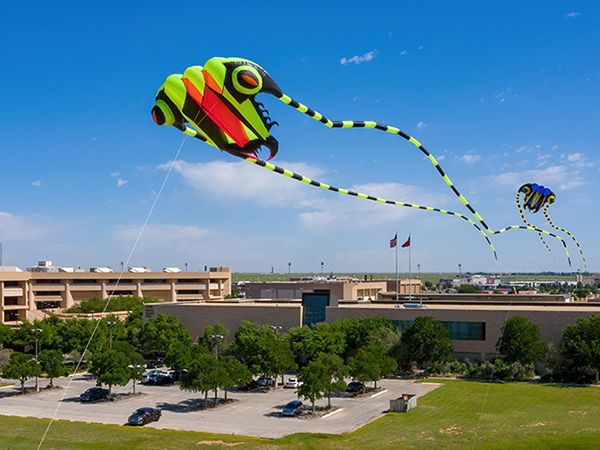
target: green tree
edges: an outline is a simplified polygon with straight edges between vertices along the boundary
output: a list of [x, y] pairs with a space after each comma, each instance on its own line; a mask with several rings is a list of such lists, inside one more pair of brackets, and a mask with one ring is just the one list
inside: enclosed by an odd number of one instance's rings
[[226, 375], [222, 365], [219, 365], [219, 360], [200, 346], [195, 346], [189, 365], [188, 371], [184, 373], [180, 381], [180, 389], [196, 392], [204, 392], [204, 402], [206, 408], [208, 404], [208, 393], [211, 389], [216, 391], [226, 377]]
[[479, 293], [480, 291], [478, 287], [468, 284], [463, 284], [458, 288], [457, 292], [459, 293], [472, 294]]
[[280, 375], [289, 370], [293, 370], [296, 366], [287, 336], [278, 333], [270, 327], [266, 325], [258, 326], [248, 321], [243, 321], [235, 335], [233, 346], [233, 352], [250, 370], [252, 374], [263, 374], [267, 376], [275, 376]]
[[226, 375], [221, 382], [221, 386], [224, 391], [224, 398], [227, 399], [228, 390], [235, 386], [242, 386], [247, 384], [252, 380], [252, 376], [248, 368], [242, 363], [234, 357], [229, 355], [218, 359], [223, 367]]
[[344, 336], [345, 346], [344, 355], [346, 359], [355, 355], [362, 346], [370, 343], [374, 336], [384, 336], [388, 331], [394, 333], [396, 332], [395, 328], [389, 319], [377, 316], [369, 316], [355, 319], [346, 319], [334, 322], [330, 327], [334, 330], [341, 331]]
[[41, 366], [41, 371], [45, 373], [50, 380], [49, 386], [54, 388], [53, 380], [58, 377], [65, 376], [67, 372], [63, 362], [63, 353], [58, 350], [43, 350], [39, 355], [39, 362]]
[[112, 386], [116, 385], [123, 386], [127, 384], [130, 378], [129, 360], [125, 354], [115, 349], [108, 349], [95, 353], [92, 358], [91, 370], [100, 385], [104, 384], [108, 386], [110, 396], [112, 392]]
[[146, 355], [164, 355], [172, 343], [178, 341], [191, 346], [192, 339], [188, 331], [178, 319], [172, 316], [159, 314], [156, 318], [152, 317], [147, 321], [143, 329], [142, 345], [143, 351]]
[[136, 394], [136, 382], [142, 380], [145, 369], [145, 360], [141, 354], [137, 352], [134, 346], [127, 342], [123, 341], [117, 341], [113, 343], [112, 348], [117, 351], [125, 355], [128, 361], [127, 367], [129, 372], [129, 378], [132, 382], [132, 393]]
[[40, 366], [33, 356], [28, 354], [17, 352], [12, 352], [9, 361], [3, 368], [2, 373], [3, 377], [16, 379], [20, 380], [22, 393], [25, 393], [25, 384], [26, 380], [32, 377], [39, 376], [41, 372]]
[[11, 327], [4, 324], [0, 323], [0, 349], [5, 347], [11, 344], [13, 340], [14, 334], [14, 329]]
[[288, 333], [289, 342], [297, 363], [300, 367], [313, 360], [322, 352], [340, 355], [344, 354], [346, 347], [345, 333], [339, 329], [338, 325], [324, 323], [320, 323], [310, 327], [293, 327]]
[[56, 348], [64, 354], [76, 351], [82, 353], [93, 332], [96, 322], [92, 320], [73, 318], [62, 320], [56, 325], [56, 333], [55, 340]]
[[397, 366], [395, 359], [388, 355], [380, 345], [374, 344], [369, 344], [361, 348], [355, 356], [349, 360], [349, 374], [356, 380], [362, 382], [373, 382], [376, 389], [377, 387], [377, 381], [386, 376], [391, 374], [396, 370]]
[[313, 415], [315, 411], [315, 404], [316, 400], [323, 398], [324, 394], [330, 382], [331, 376], [326, 367], [322, 362], [316, 359], [307, 364], [304, 368], [301, 369], [298, 375], [298, 378], [301, 383], [298, 388], [298, 396], [311, 401]]
[[575, 324], [567, 326], [563, 333], [560, 349], [562, 357], [569, 359], [571, 364], [580, 369], [592, 371], [595, 375], [596, 384], [600, 382], [600, 315], [591, 315], [588, 319], [578, 318]]
[[440, 322], [432, 317], [417, 317], [414, 322], [413, 325], [402, 333], [399, 345], [397, 351], [400, 361], [404, 367], [408, 367], [413, 363], [421, 368], [425, 368], [433, 363], [450, 360], [453, 348], [448, 331]]
[[545, 356], [548, 350], [548, 345], [540, 341], [540, 337], [539, 326], [531, 323], [527, 318], [520, 316], [513, 316], [506, 321], [502, 329], [500, 338], [498, 340], [496, 346], [497, 351], [503, 355], [505, 360], [509, 363], [518, 362], [524, 364], [532, 364], [542, 360]]
[[193, 349], [199, 345], [195, 344], [189, 345], [180, 341], [174, 341], [169, 345], [165, 359], [165, 364], [175, 370], [181, 370], [188, 369], [191, 362], [192, 354]]
[[324, 394], [327, 398], [328, 402], [328, 408], [331, 408], [331, 394], [335, 392], [345, 391], [346, 385], [344, 378], [348, 373], [348, 369], [343, 360], [339, 355], [322, 353], [314, 360], [325, 366], [327, 372], [329, 376], [326, 383], [324, 383]]
[[42, 320], [31, 322], [25, 321], [15, 332], [13, 336], [12, 345], [25, 351], [27, 349], [33, 349], [37, 337], [38, 344], [39, 348], [52, 348], [52, 346], [56, 331], [54, 324], [49, 321]]

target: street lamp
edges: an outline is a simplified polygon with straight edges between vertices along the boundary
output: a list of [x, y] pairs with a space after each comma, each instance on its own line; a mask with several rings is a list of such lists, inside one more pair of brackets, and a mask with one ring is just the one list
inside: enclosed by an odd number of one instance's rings
[[277, 333], [282, 330], [282, 326], [270, 325], [268, 326]]
[[185, 262], [184, 267], [185, 265], [185, 272], [189, 271], [188, 270], [188, 262]]
[[291, 275], [291, 269], [292, 263], [290, 262], [288, 262], [288, 275]]
[[112, 328], [115, 324], [116, 326], [116, 321], [112, 320], [110, 320], [106, 322], [109, 329], [109, 349], [112, 349]]
[[324, 262], [322, 262], [320, 263], [321, 271], [321, 277], [323, 274], [324, 266]]
[[218, 346], [216, 340], [220, 340], [219, 339], [223, 340], [224, 338], [224, 336], [222, 335], [214, 334], [209, 336], [214, 342], [215, 340], [214, 344], [215, 358], [218, 358]]
[[[35, 358], [36, 364], [39, 364], [38, 356], [39, 348], [39, 334], [43, 332], [44, 331], [40, 328], [35, 328], [31, 331], [34, 333], [35, 337]], [[37, 373], [35, 376], [35, 388], [36, 392], [39, 392], [39, 379]]]

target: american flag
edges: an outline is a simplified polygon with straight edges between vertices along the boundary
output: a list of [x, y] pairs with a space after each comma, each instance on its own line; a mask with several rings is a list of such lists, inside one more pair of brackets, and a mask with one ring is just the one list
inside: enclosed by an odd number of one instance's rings
[[390, 248], [395, 248], [397, 245], [397, 234], [396, 234], [393, 239], [390, 240]]

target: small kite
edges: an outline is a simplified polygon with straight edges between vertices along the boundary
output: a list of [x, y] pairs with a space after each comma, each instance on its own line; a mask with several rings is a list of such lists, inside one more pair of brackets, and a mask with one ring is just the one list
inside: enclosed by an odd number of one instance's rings
[[[540, 184], [532, 183], [526, 183], [521, 186], [517, 193], [516, 202], [521, 218], [526, 225], [530, 225], [524, 215], [524, 209], [529, 211], [534, 214], [542, 210], [545, 218], [551, 227], [568, 235], [575, 244], [581, 256], [585, 270], [587, 270], [587, 262], [582, 248], [580, 244], [571, 232], [564, 228], [556, 226], [553, 222], [548, 213], [548, 209], [556, 200], [556, 195], [552, 190]], [[538, 233], [544, 245], [550, 250], [543, 238], [542, 234]], [[521, 206], [521, 194], [524, 194], [523, 199], [523, 203]]]
[[[265, 70], [254, 62], [240, 58], [213, 57], [202, 66], [193, 66], [186, 69], [183, 74], [170, 74], [158, 91], [152, 111], [153, 121], [158, 125], [173, 126], [188, 135], [259, 166], [299, 181], [328, 190], [373, 201], [436, 212], [456, 217], [466, 221], [473, 226], [482, 234], [496, 258], [496, 252], [486, 233], [493, 235], [516, 229], [524, 229], [544, 234], [560, 240], [570, 261], [566, 244], [562, 238], [532, 225], [514, 225], [495, 230], [489, 227], [483, 218], [459, 191], [441, 167], [436, 159], [418, 140], [395, 127], [372, 121], [333, 121], [316, 111], [286, 95]], [[448, 186], [481, 225], [461, 214], [442, 209], [383, 199], [322, 183], [268, 163], [278, 152], [278, 141], [270, 134], [270, 130], [277, 122], [272, 121], [267, 110], [255, 98], [258, 93], [271, 94], [287, 105], [330, 128], [363, 128], [374, 129], [397, 135], [417, 147], [428, 159]], [[266, 147], [271, 152], [266, 162], [257, 157], [260, 147]]]

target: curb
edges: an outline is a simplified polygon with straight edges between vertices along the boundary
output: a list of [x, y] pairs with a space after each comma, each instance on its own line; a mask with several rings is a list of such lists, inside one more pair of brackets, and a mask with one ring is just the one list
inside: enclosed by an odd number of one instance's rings
[[387, 390], [389, 389], [385, 389], [372, 395], [367, 398], [370, 399], [371, 399], [383, 394], [389, 391]]
[[321, 419], [325, 419], [336, 414], [336, 413], [340, 412], [344, 410], [344, 408], [339, 408], [321, 417]]

